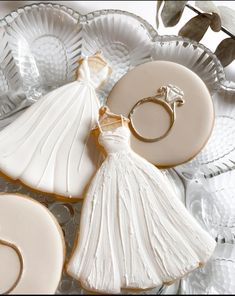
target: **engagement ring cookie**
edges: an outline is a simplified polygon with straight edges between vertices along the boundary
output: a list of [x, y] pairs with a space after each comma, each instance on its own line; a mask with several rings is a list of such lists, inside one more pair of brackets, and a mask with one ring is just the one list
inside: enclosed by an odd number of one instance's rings
[[108, 97], [107, 104], [115, 113], [122, 114], [130, 119], [131, 140], [131, 147], [137, 153], [159, 167], [173, 167], [188, 161], [197, 155], [206, 144], [212, 131], [214, 123], [214, 112], [213, 103], [209, 92], [205, 84], [200, 77], [186, 67], [176, 63], [165, 61], [152, 61], [136, 67], [121, 78], [116, 84]]

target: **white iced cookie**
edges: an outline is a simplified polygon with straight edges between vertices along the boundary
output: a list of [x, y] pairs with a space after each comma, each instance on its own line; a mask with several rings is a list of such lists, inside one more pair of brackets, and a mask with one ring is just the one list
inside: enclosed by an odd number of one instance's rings
[[13, 194], [0, 194], [0, 294], [5, 294], [9, 293], [14, 294], [50, 294], [55, 293], [60, 280], [64, 262], [64, 255], [65, 251], [63, 235], [59, 225], [54, 217], [45, 206], [34, 200], [24, 196]]
[[167, 177], [162, 174], [160, 170], [133, 151], [129, 143], [131, 133], [127, 125], [128, 119], [116, 114], [111, 113], [106, 109], [106, 117], [101, 117], [96, 131], [99, 143], [106, 152], [106, 157], [90, 184], [86, 194], [82, 209], [79, 233], [72, 255], [66, 267], [67, 273], [79, 281], [83, 288], [89, 291], [105, 294], [119, 294], [123, 289], [130, 290], [136, 289], [141, 290], [151, 289], [166, 284], [170, 284], [183, 277], [188, 273], [206, 263], [213, 253], [216, 243], [212, 237], [201, 227], [179, 199], [176, 191]]
[[96, 94], [96, 91], [109, 75], [110, 69], [106, 62], [98, 55], [95, 55], [81, 60], [77, 75], [77, 80], [62, 86], [48, 93], [28, 109], [12, 123], [0, 132], [0, 171], [14, 180], [19, 180], [28, 186], [37, 190], [53, 194], [57, 196], [72, 199], [82, 198], [85, 188], [90, 181], [98, 166], [99, 153], [95, 148], [94, 140], [90, 135], [90, 130], [97, 122], [100, 103]]

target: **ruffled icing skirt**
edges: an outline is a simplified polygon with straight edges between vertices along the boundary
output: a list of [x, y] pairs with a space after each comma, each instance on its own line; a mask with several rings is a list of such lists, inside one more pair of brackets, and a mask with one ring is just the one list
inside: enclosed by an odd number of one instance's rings
[[170, 184], [160, 170], [136, 154], [131, 152], [112, 153], [108, 155], [95, 176], [88, 190], [83, 206], [78, 243], [68, 264], [67, 269], [68, 273], [80, 281], [85, 289], [99, 292], [114, 293], [119, 293], [121, 288], [134, 289], [144, 289], [153, 288], [164, 283], [170, 283], [183, 276], [206, 262], [212, 254], [216, 243], [188, 212], [182, 202], [175, 196]]

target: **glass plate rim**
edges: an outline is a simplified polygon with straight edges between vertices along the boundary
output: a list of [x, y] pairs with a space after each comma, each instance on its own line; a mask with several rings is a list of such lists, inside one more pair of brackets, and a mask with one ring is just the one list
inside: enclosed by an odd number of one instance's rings
[[[65, 12], [71, 16], [78, 24], [88, 22], [92, 20], [101, 15], [105, 15], [116, 14], [123, 15], [131, 17], [137, 21], [142, 25], [143, 25], [149, 34], [151, 41], [158, 35], [157, 30], [147, 21], [138, 15], [124, 10], [116, 9], [104, 9], [96, 10], [86, 13], [88, 14], [83, 14], [67, 6], [58, 3], [46, 2], [40, 2], [24, 5], [12, 11], [6, 15], [2, 18], [0, 18], [0, 27], [7, 25], [10, 25], [11, 22], [14, 21], [17, 16], [23, 13], [28, 9], [32, 9], [40, 7], [50, 7], [53, 9], [57, 9]], [[6, 19], [11, 18], [10, 22]]]
[[[231, 91], [235, 93], [235, 87], [229, 85], [235, 83], [227, 79], [225, 73], [223, 66], [219, 60], [212, 51], [203, 44], [187, 38], [181, 36], [173, 35], [159, 35], [157, 31], [148, 21], [137, 15], [133, 13], [124, 10], [114, 9], [105, 9], [95, 10], [90, 12], [86, 14], [82, 14], [74, 9], [62, 4], [49, 2], [40, 2], [24, 5], [14, 10], [0, 19], [0, 28], [10, 24], [18, 15], [24, 12], [28, 9], [31, 9], [39, 7], [50, 7], [53, 9], [57, 9], [65, 12], [71, 17], [79, 24], [88, 23], [97, 17], [101, 15], [110, 15], [114, 14], [123, 15], [131, 17], [140, 23], [146, 29], [148, 33], [150, 38], [150, 42], [154, 43], [163, 41], [171, 41], [175, 40], [187, 42], [201, 49], [207, 53], [212, 59], [215, 65], [216, 69], [216, 73], [218, 81], [218, 89], [223, 89], [227, 91]], [[10, 22], [6, 19], [11, 18]]]
[[[26, 12], [27, 10], [36, 8], [45, 7], [49, 7], [53, 9], [57, 9], [65, 12], [69, 15], [74, 18], [75, 21], [78, 21], [81, 14], [73, 9], [68, 7], [68, 6], [56, 3], [48, 2], [40, 2], [36, 3], [33, 3], [24, 5], [14, 10], [7, 14], [2, 18], [0, 18], [0, 27], [8, 25], [18, 17], [18, 15], [19, 15]], [[8, 18], [11, 18], [11, 21], [8, 21]]]
[[168, 42], [175, 41], [186, 42], [190, 44], [199, 48], [208, 54], [212, 59], [216, 69], [216, 74], [218, 81], [216, 83], [218, 87], [218, 92], [221, 88], [222, 89], [226, 91], [230, 91], [235, 93], [235, 87], [231, 87], [225, 84], [228, 84], [232, 81], [227, 80], [226, 77], [224, 69], [220, 61], [214, 53], [207, 47], [203, 44], [201, 43], [188, 38], [176, 35], [159, 35], [155, 37], [153, 42], [155, 43]]

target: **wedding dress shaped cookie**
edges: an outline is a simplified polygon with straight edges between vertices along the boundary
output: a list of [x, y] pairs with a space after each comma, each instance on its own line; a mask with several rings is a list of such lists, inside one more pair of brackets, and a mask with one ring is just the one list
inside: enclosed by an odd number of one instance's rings
[[100, 127], [99, 142], [106, 150], [107, 156], [92, 181], [86, 195], [82, 211], [78, 241], [67, 266], [67, 273], [78, 280], [85, 289], [103, 293], [119, 293], [121, 288], [130, 289], [144, 289], [153, 288], [164, 283], [170, 283], [190, 272], [206, 262], [213, 252], [216, 243], [188, 212], [183, 204], [175, 195], [170, 183], [160, 170], [135, 153], [129, 145], [130, 131], [126, 123], [128, 119], [123, 119], [123, 124], [110, 130], [106, 130], [107, 124]]
[[60, 280], [64, 263], [65, 251], [65, 245], [62, 231], [57, 221], [47, 208], [38, 202], [27, 197], [14, 194], [0, 194], [0, 294], [51, 294], [55, 293]]
[[0, 133], [0, 170], [13, 179], [19, 179], [27, 185], [43, 192], [54, 193], [66, 197], [76, 198], [81, 197], [85, 187], [93, 175], [97, 167], [98, 153], [93, 142], [93, 137], [90, 137], [90, 130], [97, 123], [98, 117], [98, 112], [100, 105], [97, 97], [95, 91], [106, 79], [110, 73], [110, 69], [107, 64], [98, 53], [96, 55], [82, 59], [78, 71], [78, 76], [77, 80], [61, 87], [49, 93], [29, 108], [17, 119]]

